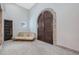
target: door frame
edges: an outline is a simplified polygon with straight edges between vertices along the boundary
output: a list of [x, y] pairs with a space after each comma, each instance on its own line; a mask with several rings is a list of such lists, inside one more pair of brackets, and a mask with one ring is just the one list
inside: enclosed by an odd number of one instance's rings
[[37, 20], [37, 38], [38, 36], [38, 20], [39, 16], [42, 12], [46, 11], [46, 10], [51, 12], [53, 16], [53, 28], [52, 26], [53, 30], [53, 34], [52, 32], [53, 36], [52, 35], [53, 39], [53, 44], [56, 45], [56, 12], [51, 8], [47, 8], [43, 9], [38, 15]]

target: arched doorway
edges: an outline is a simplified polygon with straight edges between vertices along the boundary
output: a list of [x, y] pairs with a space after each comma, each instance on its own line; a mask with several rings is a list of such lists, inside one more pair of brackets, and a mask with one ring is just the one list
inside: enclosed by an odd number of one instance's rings
[[45, 10], [42, 12], [41, 13], [38, 17], [38, 27], [37, 32], [38, 30], [38, 37], [37, 35], [38, 39], [39, 40], [52, 44], [53, 44], [53, 15], [49, 10]]

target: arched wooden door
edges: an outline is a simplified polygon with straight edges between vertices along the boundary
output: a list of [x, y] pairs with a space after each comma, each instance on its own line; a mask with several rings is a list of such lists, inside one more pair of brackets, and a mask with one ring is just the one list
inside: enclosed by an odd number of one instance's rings
[[53, 16], [51, 12], [49, 11], [45, 11], [41, 13], [38, 18], [38, 40], [40, 40], [48, 43], [53, 44]]

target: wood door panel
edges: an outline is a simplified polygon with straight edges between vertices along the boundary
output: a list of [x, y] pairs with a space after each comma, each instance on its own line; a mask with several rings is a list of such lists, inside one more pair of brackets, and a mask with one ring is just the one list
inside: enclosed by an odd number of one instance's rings
[[39, 15], [38, 22], [38, 40], [40, 40], [48, 43], [53, 44], [53, 30], [51, 29], [53, 29], [52, 25], [53, 21], [53, 15], [48, 11], [46, 11], [44, 12]]
[[53, 44], [52, 35], [53, 37], [52, 32], [52, 16], [50, 12], [46, 11], [44, 12], [45, 16], [44, 18], [45, 20], [45, 38], [46, 42]]
[[39, 15], [38, 26], [38, 34], [39, 32], [38, 36], [38, 40], [44, 41], [44, 25], [43, 21], [44, 23], [43, 16], [42, 14]]

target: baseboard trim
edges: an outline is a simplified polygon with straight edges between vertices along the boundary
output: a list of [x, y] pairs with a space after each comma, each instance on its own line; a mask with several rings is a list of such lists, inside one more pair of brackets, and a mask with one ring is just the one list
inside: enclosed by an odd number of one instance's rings
[[56, 44], [55, 46], [62, 47], [60, 48], [66, 49], [70, 51], [74, 51], [72, 52], [77, 53], [79, 54], [79, 51], [77, 51], [73, 49], [66, 47], [59, 45]]

